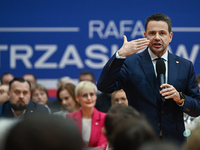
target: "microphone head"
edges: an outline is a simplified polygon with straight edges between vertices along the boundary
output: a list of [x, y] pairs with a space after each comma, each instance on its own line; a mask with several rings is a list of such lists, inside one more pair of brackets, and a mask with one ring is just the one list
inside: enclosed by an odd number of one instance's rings
[[165, 64], [163, 60], [162, 59], [158, 59], [160, 60], [157, 60], [156, 65], [156, 69], [157, 75], [161, 74], [165, 74], [166, 70]]

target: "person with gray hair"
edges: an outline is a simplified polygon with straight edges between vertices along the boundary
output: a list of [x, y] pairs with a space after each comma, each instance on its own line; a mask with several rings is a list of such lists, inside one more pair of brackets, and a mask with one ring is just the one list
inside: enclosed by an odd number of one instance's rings
[[76, 86], [75, 90], [75, 94], [76, 100], [80, 103], [81, 107], [82, 108], [78, 111], [72, 113], [68, 113], [67, 116], [68, 117], [77, 125], [82, 136], [83, 146], [84, 147], [104, 147], [108, 144], [106, 138], [101, 131], [103, 126], [104, 126], [104, 121], [106, 114], [97, 110], [94, 106], [95, 106], [97, 97], [97, 88], [95, 84], [90, 81], [82, 81]]
[[68, 76], [64, 76], [60, 78], [59, 77], [57, 84], [58, 89], [60, 87], [64, 84], [68, 83], [72, 83], [72, 79]]

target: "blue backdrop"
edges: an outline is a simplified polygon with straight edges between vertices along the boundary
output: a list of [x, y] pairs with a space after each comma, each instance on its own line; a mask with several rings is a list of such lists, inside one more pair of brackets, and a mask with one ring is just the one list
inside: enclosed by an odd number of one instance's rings
[[[0, 74], [6, 72], [10, 72], [17, 76], [22, 76], [26, 73], [34, 73], [38, 79], [42, 81], [47, 79], [56, 80], [62, 76], [69, 76], [74, 79], [77, 79], [79, 74], [82, 70], [89, 70], [94, 72], [97, 80], [104, 65], [114, 52], [122, 46], [123, 42], [123, 35], [125, 34], [129, 41], [135, 39], [143, 37], [145, 19], [150, 15], [157, 13], [163, 13], [171, 17], [174, 35], [169, 47], [169, 50], [173, 53], [190, 60], [193, 62], [196, 74], [200, 73], [200, 21], [199, 17], [200, 11], [200, 1], [194, 0], [169, 1], [152, 0], [154, 1], [130, 0], [86, 0], [11, 0], [0, 0]], [[46, 85], [53, 89], [56, 85]]]

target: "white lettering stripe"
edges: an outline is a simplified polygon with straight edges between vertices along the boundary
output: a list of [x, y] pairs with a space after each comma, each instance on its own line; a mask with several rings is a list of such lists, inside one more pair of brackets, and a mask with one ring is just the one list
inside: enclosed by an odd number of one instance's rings
[[[78, 27], [1, 27], [0, 30], [0, 32], [79, 32], [80, 30], [80, 28]], [[200, 32], [200, 27], [173, 27], [172, 30], [174, 32]]]
[[79, 32], [80, 30], [80, 28], [78, 27], [1, 27], [0, 30], [0, 32]]
[[172, 30], [174, 32], [200, 32], [200, 27], [173, 27]]

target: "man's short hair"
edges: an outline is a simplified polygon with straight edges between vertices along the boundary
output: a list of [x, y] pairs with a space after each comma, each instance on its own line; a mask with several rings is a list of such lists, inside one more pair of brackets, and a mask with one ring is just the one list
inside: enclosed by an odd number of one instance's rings
[[90, 71], [84, 70], [86, 71], [82, 71], [79, 75], [79, 79], [80, 81], [80, 76], [83, 75], [91, 75], [93, 81], [91, 82], [95, 82], [95, 75]]
[[11, 90], [12, 84], [16, 81], [21, 82], [22, 83], [27, 82], [29, 86], [29, 90], [31, 91], [31, 86], [30, 82], [26, 80], [23, 78], [19, 77], [15, 77], [14, 79], [10, 81], [9, 86], [9, 92]]
[[145, 22], [145, 31], [147, 31], [147, 26], [150, 21], [163, 21], [167, 23], [168, 25], [168, 30], [170, 34], [172, 30], [172, 23], [170, 17], [169, 17], [166, 15], [160, 13], [158, 14], [154, 14], [148, 17]]

